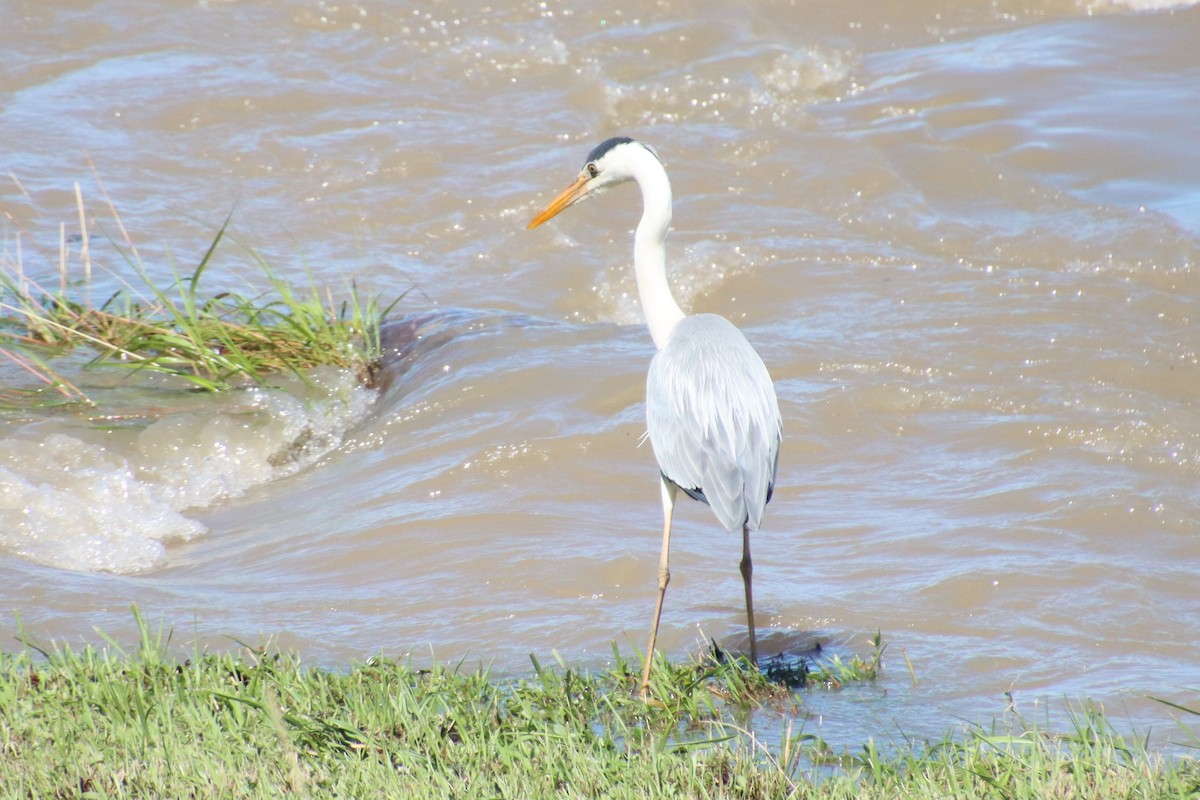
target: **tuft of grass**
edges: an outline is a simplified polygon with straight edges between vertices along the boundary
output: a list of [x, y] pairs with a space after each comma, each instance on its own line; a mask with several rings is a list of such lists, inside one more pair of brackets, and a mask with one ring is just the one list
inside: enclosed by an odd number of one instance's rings
[[[0, 354], [37, 379], [38, 390], [7, 390], [0, 403], [42, 405], [46, 391], [56, 391], [62, 401], [93, 402], [59, 367], [64, 356], [82, 350], [90, 355], [88, 366], [104, 365], [175, 376], [196, 390], [219, 391], [281, 373], [301, 374], [317, 366], [333, 366], [354, 371], [364, 383], [372, 383], [381, 357], [380, 323], [392, 306], [382, 307], [374, 297], [363, 298], [352, 283], [349, 299], [339, 302], [314, 286], [302, 291], [280, 276], [254, 252], [250, 256], [269, 289], [251, 296], [224, 290], [205, 296], [199, 290], [231, 222], [227, 217], [196, 267], [183, 275], [172, 265], [171, 278], [164, 286], [152, 280], [128, 238], [124, 247], [113, 244], [126, 266], [145, 286], [136, 290], [127, 283], [101, 303], [93, 303], [93, 263], [86, 233], [83, 237], [84, 277], [77, 281], [68, 280], [67, 252], [61, 248], [58, 285], [49, 289], [30, 277], [21, 261], [0, 260]], [[77, 195], [83, 220], [82, 199]]]
[[[708, 730], [727, 717], [730, 710], [767, 706], [782, 708], [792, 706], [795, 697], [786, 687], [772, 682], [745, 657], [731, 658], [717, 648], [701, 653], [683, 662], [675, 662], [656, 651], [650, 675], [649, 700], [642, 701], [640, 690], [643, 663], [632, 663], [613, 645], [613, 664], [603, 677], [608, 686], [618, 690], [610, 702], [622, 709], [633, 712], [642, 723], [662, 731], [672, 731], [688, 739], [688, 746], [694, 746], [700, 740], [694, 739], [697, 732]], [[535, 668], [540, 674], [544, 672], [535, 660]]]
[[877, 680], [882, 666], [883, 654], [887, 647], [882, 638], [881, 632], [877, 631], [871, 640], [872, 650], [870, 657], [866, 659], [854, 654], [847, 662], [836, 653], [825, 659], [818, 660], [805, 674], [806, 684], [810, 686], [824, 686], [828, 688], [839, 688], [847, 684]]
[[610, 671], [590, 675], [559, 662], [552, 668], [534, 661], [532, 674], [514, 678], [436, 666], [427, 670], [376, 658], [343, 671], [317, 670], [266, 647], [246, 647], [238, 654], [195, 653], [182, 662], [170, 656], [170, 632], [152, 632], [139, 615], [140, 641], [128, 652], [110, 640], [106, 649], [38, 647], [0, 656], [0, 798], [91, 796], [146, 797], [262, 798], [293, 794], [306, 797], [517, 798], [863, 798], [1197, 798], [1200, 766], [1192, 759], [1164, 760], [1147, 751], [1144, 740], [1125, 741], [1095, 709], [1080, 710], [1073, 729], [1059, 735], [1030, 728], [978, 730], [887, 754], [870, 741], [858, 752], [837, 756], [810, 734], [789, 735], [778, 750], [765, 747], [730, 718], [757, 679], [739, 662], [674, 665], [661, 657], [655, 668], [656, 696], [682, 699], [649, 706], [636, 699], [638, 669], [620, 658]]
[[[1181, 719], [1177, 719], [1178, 725], [1182, 730], [1190, 748], [1194, 750], [1200, 750], [1200, 729], [1189, 727]], [[1195, 708], [1158, 697], [1151, 697], [1151, 699], [1168, 707], [1193, 717], [1200, 718], [1200, 708]], [[1200, 689], [1191, 688], [1187, 690], [1200, 694]]]

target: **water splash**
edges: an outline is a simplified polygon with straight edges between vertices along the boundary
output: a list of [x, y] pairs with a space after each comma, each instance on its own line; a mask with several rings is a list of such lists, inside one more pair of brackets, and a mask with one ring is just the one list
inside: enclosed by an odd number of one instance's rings
[[131, 573], [153, 569], [166, 562], [169, 542], [188, 540], [206, 533], [205, 526], [186, 514], [244, 494], [251, 487], [298, 472], [340, 445], [348, 431], [369, 413], [377, 393], [362, 387], [351, 372], [324, 368], [309, 375], [306, 383], [295, 377], [280, 380], [275, 388], [255, 387], [212, 397], [204, 405], [127, 425], [99, 425], [72, 419], [52, 419], [23, 424], [0, 441], [0, 547], [45, 565], [81, 571]]
[[657, 77], [653, 80], [632, 82], [611, 80], [604, 86], [606, 119], [613, 129], [704, 121], [718, 121], [744, 129], [762, 126], [780, 127], [798, 124], [808, 104], [836, 96], [841, 91], [853, 91], [854, 87], [846, 84], [856, 62], [854, 55], [831, 49], [798, 50], [771, 45], [761, 47], [733, 62], [702, 62]]

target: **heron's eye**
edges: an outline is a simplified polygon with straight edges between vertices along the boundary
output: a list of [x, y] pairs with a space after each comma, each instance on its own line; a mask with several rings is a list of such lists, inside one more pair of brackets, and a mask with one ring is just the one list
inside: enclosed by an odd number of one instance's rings
[[594, 178], [599, 174], [599, 170], [595, 163], [590, 163], [585, 167], [590, 177]]

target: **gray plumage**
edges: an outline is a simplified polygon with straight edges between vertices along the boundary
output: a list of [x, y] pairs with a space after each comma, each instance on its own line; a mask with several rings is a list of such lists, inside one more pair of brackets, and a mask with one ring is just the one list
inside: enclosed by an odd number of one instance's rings
[[752, 530], [758, 529], [774, 486], [781, 435], [781, 421], [773, 384], [761, 358], [737, 328], [719, 315], [701, 314], [686, 317], [676, 325], [663, 348], [652, 359], [647, 378], [646, 414], [649, 437], [663, 475], [691, 496], [708, 504], [727, 531], [737, 531], [745, 524]]

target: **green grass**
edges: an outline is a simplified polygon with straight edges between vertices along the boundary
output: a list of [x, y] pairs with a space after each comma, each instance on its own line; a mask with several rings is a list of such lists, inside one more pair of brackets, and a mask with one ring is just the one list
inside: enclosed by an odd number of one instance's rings
[[536, 663], [525, 678], [498, 679], [485, 670], [427, 669], [375, 659], [342, 672], [310, 668], [290, 656], [250, 647], [239, 655], [198, 653], [188, 660], [172, 659], [167, 636], [143, 626], [138, 648], [31, 649], [0, 657], [0, 797], [244, 797], [585, 798], [1175, 798], [1200, 796], [1200, 769], [1193, 759], [1161, 760], [1136, 741], [1125, 741], [1095, 710], [1076, 713], [1074, 729], [1054, 736], [1034, 729], [982, 731], [887, 755], [868, 742], [856, 753], [835, 754], [808, 733], [786, 737], [778, 751], [763, 747], [734, 722], [749, 705], [803, 704], [803, 695], [773, 689], [743, 661], [703, 658], [683, 665], [656, 659], [653, 690], [659, 701], [648, 705], [637, 699], [638, 666], [616, 657], [613, 668], [596, 674]]
[[[93, 274], [99, 272], [84, 232], [77, 265], [62, 246], [57, 267], [58, 284], [49, 288], [30, 276], [23, 259], [0, 258], [0, 354], [35, 380], [28, 390], [10, 386], [0, 393], [0, 402], [14, 408], [68, 403], [95, 404], [71, 370], [77, 360], [69, 357], [82, 350], [88, 354], [87, 366], [107, 366], [172, 376], [194, 389], [219, 391], [281, 373], [303, 374], [315, 366], [333, 366], [354, 371], [364, 383], [371, 384], [381, 356], [379, 328], [386, 311], [374, 298], [363, 298], [353, 285], [348, 299], [339, 302], [314, 287], [299, 291], [254, 253], [249, 254], [253, 269], [268, 289], [248, 295], [226, 290], [204, 295], [200, 288], [230, 225], [227, 218], [196, 266], [184, 274], [171, 266], [169, 281], [155, 283], [126, 235], [125, 243], [111, 242], [121, 264], [102, 268], [123, 287], [98, 303]], [[134, 276], [143, 284], [138, 288], [127, 281]], [[125, 233], [114, 208], [111, 214]], [[80, 197], [80, 218], [85, 217]]]

